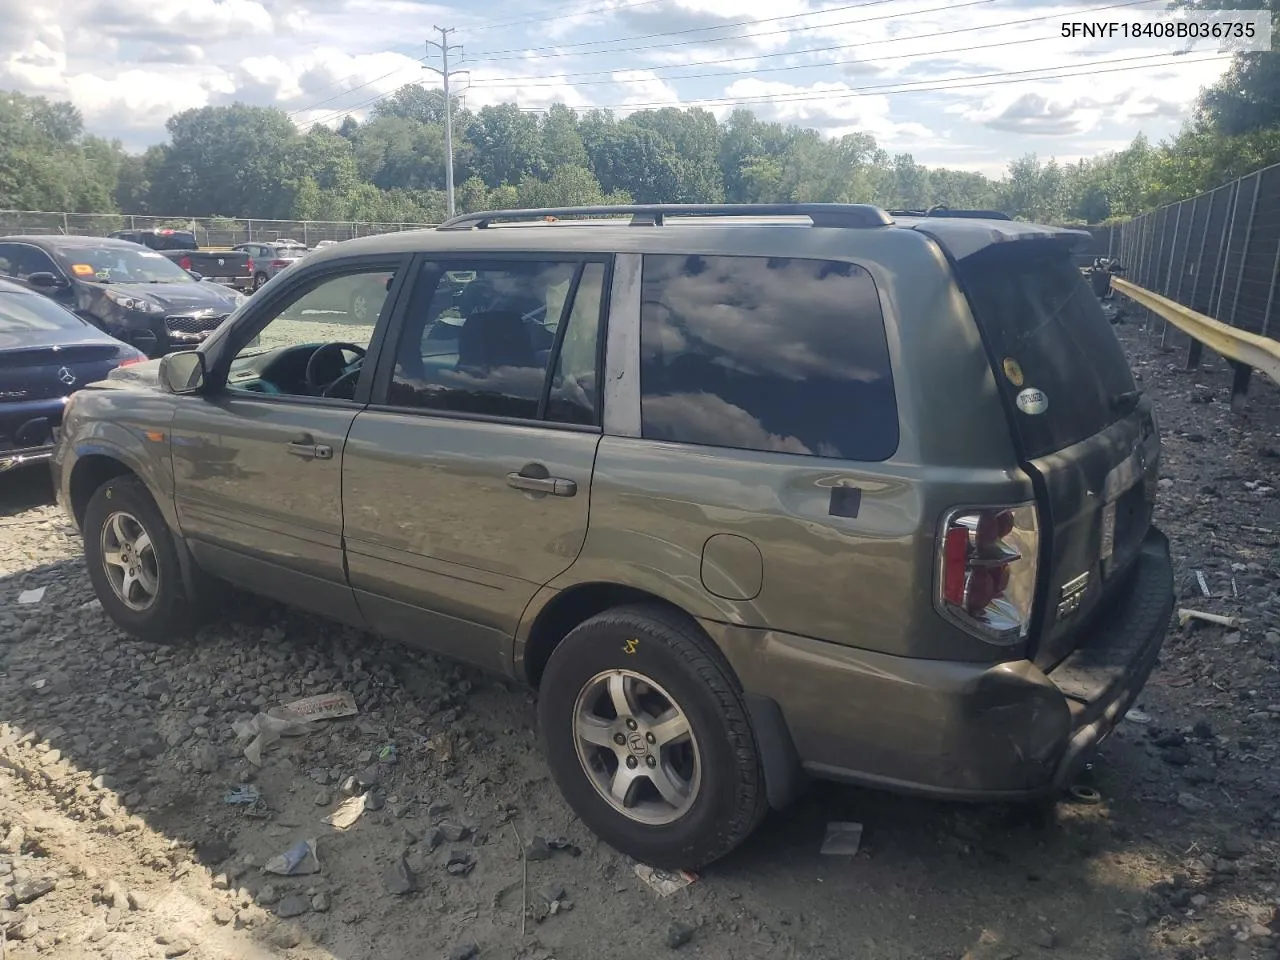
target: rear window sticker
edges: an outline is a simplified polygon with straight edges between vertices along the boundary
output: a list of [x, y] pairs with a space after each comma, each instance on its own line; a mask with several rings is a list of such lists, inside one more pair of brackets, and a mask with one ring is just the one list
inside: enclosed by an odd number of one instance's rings
[[95, 272], [94, 267], [88, 264], [78, 263], [77, 264], [73, 264], [71, 268], [73, 273], [78, 276], [93, 276]]
[[1020, 411], [1027, 415], [1037, 415], [1042, 414], [1048, 409], [1048, 399], [1046, 394], [1041, 390], [1029, 387], [1020, 391], [1016, 398], [1016, 404]]

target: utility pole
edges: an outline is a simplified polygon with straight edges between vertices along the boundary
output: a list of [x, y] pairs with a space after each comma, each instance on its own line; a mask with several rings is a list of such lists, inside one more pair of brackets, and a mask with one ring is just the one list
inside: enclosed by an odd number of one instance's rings
[[448, 35], [455, 32], [455, 28], [446, 28], [435, 26], [441, 37], [440, 41], [427, 41], [426, 46], [428, 57], [432, 47], [438, 48], [442, 58], [442, 67], [438, 69], [429, 65], [424, 66], [441, 76], [443, 88], [445, 121], [446, 175], [447, 212], [449, 217], [453, 217], [455, 213], [450, 80], [455, 75], [460, 75], [470, 71], [455, 71], [451, 73], [449, 69], [449, 55], [451, 51], [462, 51], [462, 46], [449, 46]]

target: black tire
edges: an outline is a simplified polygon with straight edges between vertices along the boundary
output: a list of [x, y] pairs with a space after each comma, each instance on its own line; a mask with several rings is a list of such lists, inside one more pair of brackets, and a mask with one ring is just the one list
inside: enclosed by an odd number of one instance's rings
[[253, 281], [253, 291], [256, 291], [266, 284], [268, 277], [263, 273], [260, 272], [255, 274]]
[[[726, 855], [754, 832], [768, 808], [758, 752], [739, 684], [719, 651], [688, 617], [657, 605], [619, 607], [590, 618], [569, 633], [553, 652], [541, 679], [538, 708], [541, 739], [552, 773], [569, 804], [589, 828], [617, 850], [654, 867], [666, 869], [697, 869]], [[612, 670], [637, 671], [659, 685], [686, 716], [697, 744], [701, 782], [688, 809], [672, 822], [660, 825], [641, 823], [618, 811], [597, 789], [579, 757], [574, 716], [579, 696], [593, 678]]]
[[[145, 486], [138, 478], [131, 476], [117, 476], [98, 487], [87, 504], [83, 524], [84, 551], [91, 582], [105, 612], [122, 629], [140, 639], [160, 643], [176, 643], [186, 638], [196, 623], [192, 606], [185, 595], [181, 569], [171, 531]], [[144, 610], [131, 608], [118, 594], [109, 576], [103, 557], [103, 529], [117, 512], [123, 512], [136, 521], [150, 539], [156, 573], [154, 597]]]

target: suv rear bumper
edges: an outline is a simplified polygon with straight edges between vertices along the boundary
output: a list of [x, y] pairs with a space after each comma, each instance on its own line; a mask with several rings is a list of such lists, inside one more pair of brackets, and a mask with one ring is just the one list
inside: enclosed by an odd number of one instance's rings
[[[772, 721], [776, 729], [757, 732], [765, 757], [771, 802], [778, 803], [777, 779], [797, 763], [815, 777], [950, 799], [993, 800], [1030, 798], [1064, 788], [1138, 697], [1156, 662], [1175, 602], [1168, 540], [1153, 527], [1114, 602], [1088, 625], [1088, 636], [1062, 664], [1047, 673], [1025, 660], [990, 665], [902, 658], [775, 632], [705, 622], [741, 679], [758, 728]], [[780, 764], [779, 749], [795, 758]]]

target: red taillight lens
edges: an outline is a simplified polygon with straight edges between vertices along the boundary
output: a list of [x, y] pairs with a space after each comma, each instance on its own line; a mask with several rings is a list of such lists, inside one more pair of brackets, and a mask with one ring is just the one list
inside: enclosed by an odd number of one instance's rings
[[180, 259], [179, 264], [182, 269], [190, 271], [191, 267], [191, 261], [189, 257], [184, 256]]
[[132, 357], [128, 357], [120, 361], [117, 366], [120, 367], [124, 367], [141, 363], [147, 362], [147, 358], [144, 356], [136, 356]]
[[1010, 507], [969, 508], [952, 511], [944, 523], [941, 536], [938, 608], [946, 615], [990, 643], [1013, 644], [1027, 635], [1032, 609], [1037, 561], [1038, 533], [1034, 504]]
[[277, 259], [272, 261], [271, 266], [278, 269], [286, 267], [289, 265], [289, 261], [285, 260], [281, 260]]
[[247, 257], [247, 271], [251, 276], [255, 271], [255, 265], [252, 257]]

